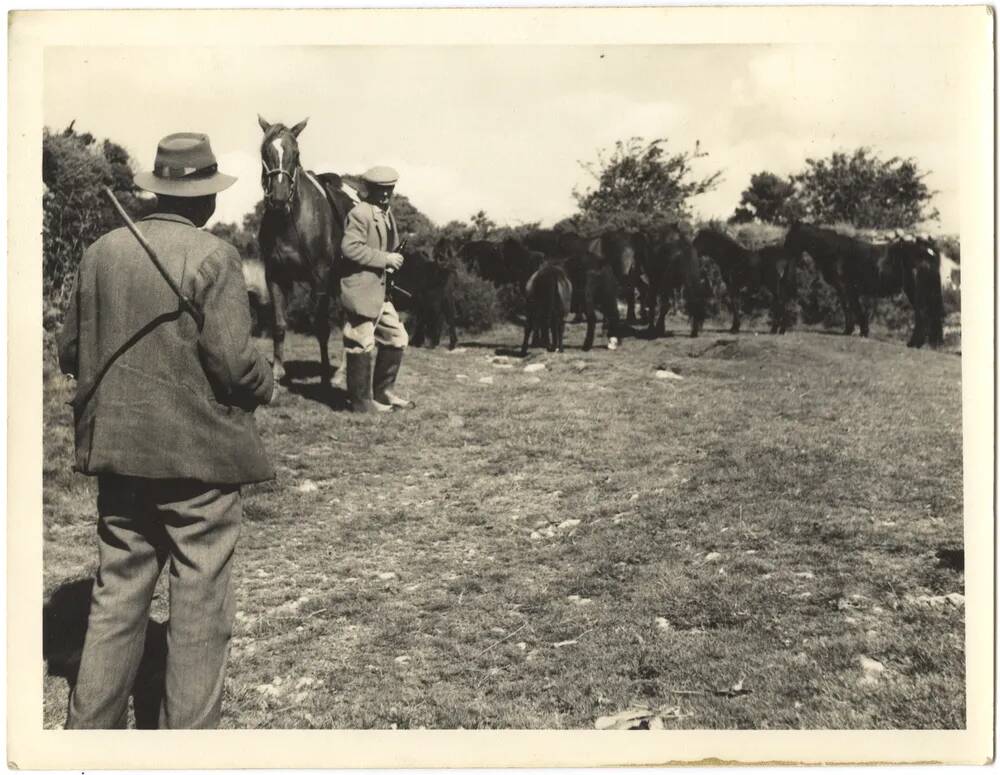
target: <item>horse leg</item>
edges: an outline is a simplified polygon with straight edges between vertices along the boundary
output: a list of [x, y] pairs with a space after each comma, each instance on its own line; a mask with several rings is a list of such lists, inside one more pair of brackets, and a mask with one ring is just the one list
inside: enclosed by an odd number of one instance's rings
[[626, 324], [632, 324], [637, 322], [636, 309], [635, 311], [636, 301], [636, 285], [631, 273], [625, 277], [624, 289], [626, 301]]
[[926, 310], [929, 333], [929, 343], [934, 348], [944, 345], [943, 330], [944, 312], [943, 295], [940, 277], [939, 269], [935, 267], [929, 267], [920, 274], [927, 291], [928, 299]]
[[850, 304], [855, 318], [858, 322], [860, 330], [861, 337], [868, 337], [869, 333], [868, 314], [861, 303], [859, 293], [857, 287], [851, 286], [848, 290]]
[[427, 305], [427, 326], [429, 327], [430, 345], [432, 349], [438, 347], [440, 343], [441, 329], [442, 305], [442, 300], [440, 297], [440, 291], [431, 291], [429, 301]]
[[587, 274], [584, 296], [584, 303], [586, 320], [587, 326], [585, 338], [582, 349], [589, 352], [593, 345], [596, 326], [595, 297], [594, 280], [591, 273]]
[[740, 330], [740, 319], [739, 300], [740, 302], [738, 291], [735, 289], [727, 294], [732, 318], [730, 333], [737, 334]]
[[846, 287], [839, 283], [835, 288], [844, 319], [844, 326], [843, 333], [848, 336], [852, 335], [855, 327], [855, 323], [850, 305], [850, 301]]
[[521, 356], [525, 357], [527, 354], [534, 326], [533, 325], [532, 314], [530, 306], [525, 315], [524, 334], [521, 350]]
[[328, 347], [328, 342], [330, 334], [330, 322], [329, 318], [330, 300], [328, 291], [322, 288], [317, 294], [314, 310], [314, 332], [319, 344], [321, 365], [320, 370], [321, 381], [323, 385], [329, 386], [331, 378], [331, 372]]
[[451, 287], [450, 284], [446, 286], [444, 294], [444, 304], [443, 304], [445, 320], [448, 326], [449, 334], [449, 349], [453, 350], [457, 346], [458, 340], [455, 323], [456, 315], [456, 311]]
[[415, 347], [423, 347], [426, 333], [426, 315], [422, 305], [413, 310], [411, 317], [415, 322], [413, 326], [413, 335], [411, 336], [409, 344]]
[[914, 313], [914, 329], [907, 345], [909, 347], [920, 348], [925, 342], [926, 337], [927, 305], [926, 293], [921, 278], [917, 277], [915, 289], [908, 284], [905, 291]]
[[284, 286], [272, 277], [268, 277], [267, 281], [272, 301], [273, 313], [273, 322], [272, 333], [274, 360], [272, 368], [274, 381], [276, 384], [284, 381], [286, 377], [283, 361], [283, 347], [287, 328], [286, 309], [288, 295], [291, 290], [290, 286]]

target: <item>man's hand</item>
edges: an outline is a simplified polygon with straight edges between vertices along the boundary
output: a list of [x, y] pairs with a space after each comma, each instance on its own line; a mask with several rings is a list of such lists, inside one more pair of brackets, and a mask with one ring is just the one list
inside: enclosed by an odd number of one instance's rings
[[396, 271], [401, 267], [404, 261], [403, 255], [399, 253], [388, 253], [386, 261], [386, 266], [389, 271]]

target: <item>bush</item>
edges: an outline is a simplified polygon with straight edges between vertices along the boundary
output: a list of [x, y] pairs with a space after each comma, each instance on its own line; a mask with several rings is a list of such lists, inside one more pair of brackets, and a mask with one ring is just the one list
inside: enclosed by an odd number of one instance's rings
[[75, 273], [84, 250], [101, 235], [121, 225], [116, 214], [100, 192], [103, 185], [112, 187], [123, 206], [134, 219], [151, 212], [153, 198], [140, 198], [135, 193], [132, 181], [131, 161], [123, 148], [108, 140], [99, 143], [90, 133], [76, 133], [71, 127], [58, 134], [44, 128], [42, 137], [43, 159], [43, 230], [42, 234], [43, 286], [47, 324], [56, 325], [65, 308]]
[[457, 311], [457, 325], [467, 331], [476, 333], [491, 329], [503, 316], [503, 310], [499, 302], [497, 290], [491, 283], [469, 272], [459, 265], [456, 269], [455, 290], [455, 299]]
[[500, 316], [505, 320], [513, 322], [522, 322], [526, 314], [525, 293], [516, 285], [505, 285], [496, 289], [497, 301]]

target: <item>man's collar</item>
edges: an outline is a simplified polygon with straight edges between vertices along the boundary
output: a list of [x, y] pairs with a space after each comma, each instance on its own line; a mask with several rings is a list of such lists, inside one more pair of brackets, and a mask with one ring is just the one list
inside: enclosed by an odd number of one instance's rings
[[162, 220], [180, 223], [194, 227], [193, 222], [181, 215], [170, 213], [153, 213], [141, 219], [142, 221], [151, 220]]

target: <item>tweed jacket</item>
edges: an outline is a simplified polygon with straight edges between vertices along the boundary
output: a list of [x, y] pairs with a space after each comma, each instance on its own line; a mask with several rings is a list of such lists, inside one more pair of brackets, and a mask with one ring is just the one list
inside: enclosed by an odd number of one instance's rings
[[273, 478], [274, 473], [256, 429], [252, 410], [269, 401], [273, 391], [272, 371], [251, 340], [248, 298], [237, 249], [175, 214], [157, 214], [142, 220], [138, 226], [182, 291], [205, 316], [201, 332], [127, 228], [117, 229], [100, 238], [86, 251], [79, 266], [73, 296], [58, 339], [60, 368], [78, 379], [74, 407], [76, 454], [75, 470], [91, 475], [109, 473], [155, 479], [191, 479], [209, 483], [241, 484]]
[[358, 315], [373, 319], [378, 317], [385, 301], [386, 291], [385, 271], [387, 254], [394, 251], [400, 242], [392, 213], [383, 212], [378, 206], [362, 201], [354, 206], [347, 217], [342, 244], [342, 250], [345, 260], [341, 275], [341, 299], [345, 309]]

